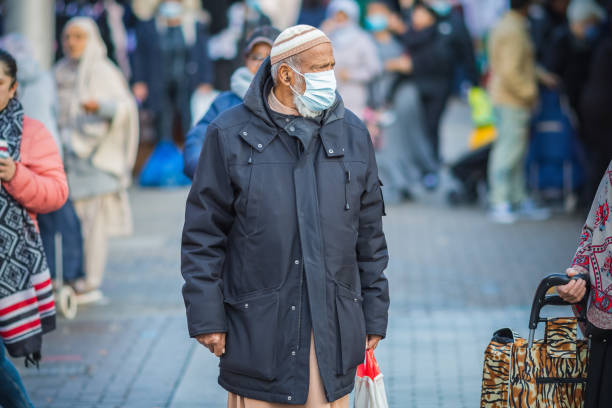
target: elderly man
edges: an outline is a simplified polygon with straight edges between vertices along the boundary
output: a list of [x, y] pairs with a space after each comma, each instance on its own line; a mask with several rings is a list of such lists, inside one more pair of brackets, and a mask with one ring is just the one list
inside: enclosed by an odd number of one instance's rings
[[209, 126], [192, 188], [188, 197], [182, 244], [182, 273], [185, 280], [183, 291], [190, 335], [220, 358], [219, 384], [229, 391], [228, 407], [304, 406], [313, 407], [347, 407], [357, 365], [363, 361], [366, 348], [375, 348], [386, 332], [389, 301], [387, 280], [383, 272], [389, 259], [382, 224], [384, 205], [372, 144], [365, 126], [345, 106], [335, 90], [333, 46], [324, 33], [310, 26], [300, 25], [284, 30], [273, 44], [270, 58], [262, 64], [241, 104], [223, 113]]

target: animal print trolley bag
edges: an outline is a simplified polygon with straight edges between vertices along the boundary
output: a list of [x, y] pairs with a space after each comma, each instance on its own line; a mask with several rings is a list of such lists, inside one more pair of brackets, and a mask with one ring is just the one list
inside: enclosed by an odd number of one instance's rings
[[[578, 339], [578, 322], [583, 318], [540, 318], [540, 309], [546, 305], [568, 305], [559, 296], [546, 294], [550, 288], [568, 283], [570, 279], [566, 275], [556, 274], [547, 277], [540, 284], [535, 295], [529, 324], [530, 332], [528, 341], [520, 337], [509, 329], [502, 329], [495, 332], [491, 341], [485, 352], [482, 385], [481, 408], [582, 408], [587, 379], [588, 349], [588, 341]], [[539, 322], [546, 323], [544, 340], [534, 340], [535, 330]]]

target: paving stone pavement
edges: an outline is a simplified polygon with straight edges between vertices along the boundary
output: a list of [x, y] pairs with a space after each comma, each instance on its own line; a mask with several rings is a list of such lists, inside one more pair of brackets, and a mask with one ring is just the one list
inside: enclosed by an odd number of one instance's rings
[[[387, 273], [391, 286], [391, 304], [388, 336], [377, 349], [377, 357], [384, 374], [391, 407], [429, 408], [472, 408], [478, 406], [483, 352], [493, 331], [502, 327], [512, 327], [525, 337], [530, 302], [536, 285], [545, 274], [563, 271], [574, 253], [582, 220], [578, 217], [558, 215], [547, 222], [497, 226], [488, 222], [481, 208], [450, 208], [445, 205], [442, 194], [421, 194], [416, 202], [388, 208], [385, 226], [391, 259]], [[131, 193], [135, 222], [135, 235], [111, 242], [107, 276], [103, 288], [109, 303], [82, 308], [74, 321], [59, 319], [58, 329], [44, 338], [44, 361], [39, 371], [20, 369], [36, 407], [127, 407], [220, 408], [225, 406], [226, 393], [216, 384], [217, 362], [208, 351], [188, 339], [180, 289], [179, 253], [186, 189], [156, 190], [133, 189]], [[460, 140], [450, 140], [447, 132], [447, 145], [463, 145]], [[462, 110], [455, 110], [453, 114], [461, 116]]]

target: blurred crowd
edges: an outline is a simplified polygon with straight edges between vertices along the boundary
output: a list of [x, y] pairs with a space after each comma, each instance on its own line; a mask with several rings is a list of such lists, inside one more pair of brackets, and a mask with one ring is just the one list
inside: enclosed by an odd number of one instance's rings
[[[56, 64], [49, 72], [36, 62], [31, 44], [22, 35], [4, 32], [0, 46], [18, 60], [18, 95], [27, 115], [42, 122], [60, 147], [70, 188], [70, 199], [59, 211], [39, 216], [41, 233], [52, 271], [55, 260], [53, 237], [61, 229], [65, 246], [63, 273], [84, 302], [99, 300], [108, 238], [132, 230], [127, 189], [134, 178], [143, 186], [168, 186], [188, 184], [193, 177], [207, 127], [219, 113], [240, 103], [261, 63], [267, 58], [278, 31], [297, 23], [320, 27], [332, 41], [336, 62], [338, 90], [346, 105], [366, 123], [371, 135], [388, 204], [412, 199], [416, 189], [439, 189], [441, 171], [448, 168], [454, 182], [447, 196], [453, 204], [476, 202], [486, 196], [493, 221], [511, 223], [523, 216], [536, 219], [547, 218], [550, 212], [539, 204], [548, 199], [560, 200], [569, 208], [589, 202], [612, 155], [612, 123], [606, 109], [612, 105], [612, 2], [605, 0], [353, 0], [131, 0], [57, 0], [56, 5]], [[452, 97], [469, 101], [473, 131], [467, 153], [451, 163], [444, 160], [440, 143], [440, 122]]]

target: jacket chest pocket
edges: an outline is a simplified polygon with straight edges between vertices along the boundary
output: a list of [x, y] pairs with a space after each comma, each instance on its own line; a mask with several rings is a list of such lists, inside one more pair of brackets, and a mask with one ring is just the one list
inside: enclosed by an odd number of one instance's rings
[[330, 212], [336, 216], [339, 214], [349, 215], [358, 213], [360, 208], [360, 199], [364, 190], [366, 165], [362, 162], [356, 161], [345, 161], [340, 158], [334, 159], [321, 160], [318, 164], [319, 182], [319, 199], [322, 203], [321, 208], [324, 217], [326, 212]]
[[276, 378], [276, 344], [273, 338], [278, 328], [278, 309], [279, 303], [278, 292], [274, 292], [234, 301], [226, 301], [226, 316], [227, 322], [226, 353], [220, 358], [220, 367], [225, 370], [252, 377], [271, 381]]
[[345, 375], [364, 361], [365, 356], [366, 338], [365, 318], [364, 317], [362, 304], [363, 300], [361, 296], [355, 294], [350, 290], [341, 285], [336, 285], [337, 290], [336, 301], [338, 332], [339, 343], [338, 374]]

